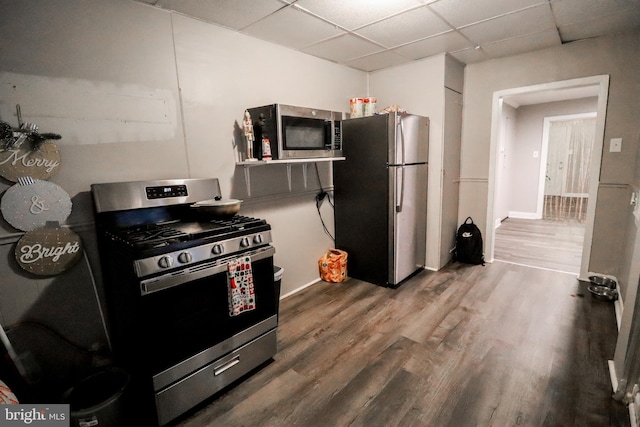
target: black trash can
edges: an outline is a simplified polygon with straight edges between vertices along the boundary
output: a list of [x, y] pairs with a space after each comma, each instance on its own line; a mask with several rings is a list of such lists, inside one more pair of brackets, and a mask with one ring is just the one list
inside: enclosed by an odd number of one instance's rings
[[279, 313], [279, 305], [281, 289], [281, 282], [284, 270], [283, 268], [278, 266], [274, 266], [274, 275], [275, 293], [274, 291], [275, 301], [276, 313]]
[[126, 416], [125, 393], [130, 380], [129, 373], [117, 367], [110, 367], [97, 372], [82, 380], [66, 392], [64, 398], [65, 403], [70, 404], [70, 426], [74, 427], [97, 426], [127, 426]]

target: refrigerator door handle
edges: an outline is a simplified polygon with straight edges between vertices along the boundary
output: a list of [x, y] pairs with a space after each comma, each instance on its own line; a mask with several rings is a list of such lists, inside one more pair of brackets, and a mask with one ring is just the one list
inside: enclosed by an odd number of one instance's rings
[[396, 167], [395, 179], [396, 183], [396, 204], [395, 209], [397, 213], [402, 211], [404, 196], [405, 181], [404, 166], [401, 165]]
[[406, 152], [405, 154], [406, 149], [405, 144], [404, 130], [404, 126], [402, 118], [399, 114], [397, 117], [397, 129], [399, 129], [400, 149], [400, 154], [401, 156], [399, 164], [403, 165], [405, 164], [406, 156]]
[[405, 151], [406, 147], [405, 148], [404, 127], [402, 117], [403, 116], [397, 115], [396, 139], [399, 132], [400, 152], [400, 164], [396, 168], [396, 204], [395, 208], [396, 212], [401, 212], [404, 198], [404, 189], [405, 185], [404, 178]]

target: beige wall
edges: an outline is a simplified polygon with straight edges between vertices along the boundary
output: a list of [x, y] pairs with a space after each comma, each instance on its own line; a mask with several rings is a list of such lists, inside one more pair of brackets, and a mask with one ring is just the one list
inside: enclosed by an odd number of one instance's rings
[[441, 55], [401, 66], [376, 72], [370, 74], [370, 91], [372, 96], [377, 96], [379, 107], [397, 105], [411, 113], [429, 117], [430, 121], [429, 137], [430, 141], [429, 150], [428, 186], [427, 221], [426, 237], [427, 241], [426, 266], [431, 269], [439, 269], [439, 241], [440, 235], [439, 222], [440, 216], [441, 184], [440, 173], [442, 166], [442, 144], [444, 125], [444, 109], [445, 55]]
[[[515, 123], [515, 135], [508, 146], [509, 158], [508, 173], [505, 179], [511, 183], [508, 199], [508, 211], [517, 212], [526, 218], [535, 216], [537, 207], [539, 186], [544, 121], [545, 117], [561, 116], [573, 114], [597, 112], [597, 98], [584, 98], [582, 99], [521, 106], [516, 110]], [[538, 157], [534, 157], [533, 151], [538, 151]]]
[[486, 62], [468, 65], [465, 71], [464, 114], [462, 138], [461, 177], [459, 220], [471, 214], [483, 230], [486, 223], [491, 131], [492, 96], [495, 91], [524, 86], [598, 75], [610, 74], [610, 83], [605, 132], [605, 148], [610, 138], [623, 137], [622, 153], [603, 152], [600, 193], [601, 201], [597, 206], [595, 221], [592, 254], [589, 270], [616, 276], [627, 260], [622, 260], [622, 243], [624, 239], [624, 226], [628, 213], [628, 194], [619, 191], [619, 185], [627, 186], [633, 179], [638, 145], [640, 106], [637, 99], [640, 88], [640, 75], [637, 71], [640, 61], [640, 36], [636, 32], [566, 44], [562, 46]]
[[[451, 167], [450, 159], [445, 159], [446, 144], [453, 141], [445, 141], [447, 125], [446, 118], [445, 96], [448, 88], [461, 94], [463, 87], [464, 65], [447, 55], [442, 54], [389, 69], [371, 73], [369, 77], [369, 88], [370, 96], [376, 96], [380, 109], [394, 104], [411, 113], [430, 117], [428, 187], [427, 214], [427, 250], [425, 264], [428, 269], [438, 270], [450, 260], [451, 256], [448, 251], [453, 245], [452, 241], [457, 227], [457, 217], [446, 209], [453, 204], [452, 210], [457, 210], [457, 204], [448, 200], [443, 192], [443, 170], [446, 164]], [[447, 179], [456, 180], [458, 176], [457, 166], [454, 172], [448, 171]]]

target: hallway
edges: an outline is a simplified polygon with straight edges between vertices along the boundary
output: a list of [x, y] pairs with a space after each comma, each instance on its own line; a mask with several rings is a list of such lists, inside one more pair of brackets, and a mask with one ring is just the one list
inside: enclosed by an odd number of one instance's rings
[[555, 220], [543, 219], [537, 220], [513, 218], [507, 218], [496, 230], [494, 256], [495, 260], [528, 266], [543, 268], [575, 274], [579, 274], [581, 261], [585, 227], [584, 223], [573, 220]]

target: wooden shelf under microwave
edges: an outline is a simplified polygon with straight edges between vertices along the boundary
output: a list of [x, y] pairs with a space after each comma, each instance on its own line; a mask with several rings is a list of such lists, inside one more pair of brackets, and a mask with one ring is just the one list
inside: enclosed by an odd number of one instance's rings
[[307, 187], [307, 166], [309, 163], [328, 162], [345, 160], [345, 157], [328, 157], [326, 158], [305, 158], [297, 159], [275, 160], [258, 160], [237, 162], [236, 165], [244, 168], [244, 172], [247, 189], [247, 195], [251, 198], [251, 184], [250, 169], [255, 167], [280, 164], [281, 165], [287, 165], [287, 175], [289, 192], [292, 190], [291, 177], [292, 176], [291, 171], [292, 165], [297, 164], [302, 165], [302, 170], [305, 190]]

